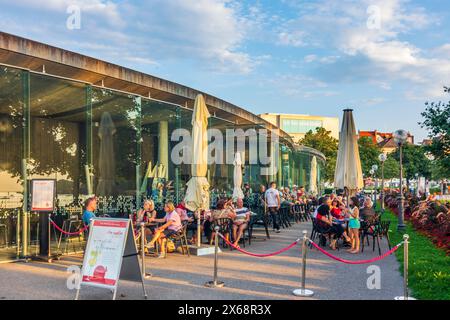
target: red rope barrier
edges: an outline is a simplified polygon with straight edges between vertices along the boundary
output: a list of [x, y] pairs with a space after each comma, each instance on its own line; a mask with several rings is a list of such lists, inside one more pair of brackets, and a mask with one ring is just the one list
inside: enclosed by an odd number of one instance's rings
[[314, 247], [327, 256], [337, 261], [342, 262], [346, 264], [366, 264], [375, 262], [383, 259], [395, 252], [401, 245], [403, 243], [400, 243], [384, 254], [380, 256], [367, 260], [362, 260], [354, 261], [342, 259], [331, 254], [323, 249], [315, 243], [313, 241], [309, 240], [309, 241]]
[[240, 252], [245, 254], [248, 255], [256, 257], [265, 257], [274, 256], [282, 253], [289, 250], [296, 245], [299, 241], [299, 239], [294, 242], [287, 247], [282, 249], [278, 251], [273, 253], [263, 254], [259, 254], [251, 253], [242, 249], [238, 247], [237, 247], [233, 244], [221, 234], [219, 233], [218, 235], [229, 245]]
[[79, 235], [84, 232], [84, 231], [88, 229], [88, 226], [85, 226], [81, 229], [76, 232], [69, 232], [65, 231], [58, 226], [54, 221], [50, 219], [50, 221], [55, 228], [62, 233], [68, 235]]

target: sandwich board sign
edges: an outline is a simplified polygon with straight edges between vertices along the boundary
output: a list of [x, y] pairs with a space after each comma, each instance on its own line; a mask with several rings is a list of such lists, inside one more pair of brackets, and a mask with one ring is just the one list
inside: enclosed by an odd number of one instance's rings
[[103, 218], [101, 219], [93, 219], [90, 224], [88, 241], [86, 246], [80, 280], [75, 299], [78, 300], [80, 288], [82, 286], [89, 286], [103, 288], [113, 291], [113, 301], [116, 297], [119, 279], [122, 280], [141, 282], [144, 296], [147, 300], [147, 294], [145, 288], [133, 230], [130, 219], [109, 219]]

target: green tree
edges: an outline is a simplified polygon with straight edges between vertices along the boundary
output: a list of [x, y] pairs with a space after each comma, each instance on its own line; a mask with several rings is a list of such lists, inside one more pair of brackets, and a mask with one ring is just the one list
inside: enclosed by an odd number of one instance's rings
[[337, 154], [338, 148], [338, 140], [331, 136], [331, 132], [323, 128], [317, 128], [315, 132], [311, 130], [307, 133], [304, 138], [299, 141], [300, 144], [306, 146], [313, 148], [323, 153], [326, 157], [326, 163], [324, 172], [323, 176], [325, 181], [330, 182], [334, 181], [334, 173], [336, 165]]
[[370, 174], [371, 167], [376, 164], [376, 165], [381, 166], [378, 159], [380, 152], [381, 154], [381, 149], [373, 141], [370, 137], [363, 137], [358, 140], [360, 158], [361, 160], [362, 171], [365, 176], [369, 176]]
[[[427, 129], [429, 133], [429, 137], [433, 140], [431, 146], [426, 146], [426, 150], [433, 155], [435, 163], [439, 168], [439, 177], [450, 177], [450, 100], [447, 103], [441, 102], [425, 102], [425, 111], [421, 113], [422, 117], [425, 119], [419, 123], [422, 127]], [[444, 87], [445, 92], [450, 93], [450, 88]]]
[[[388, 156], [384, 164], [384, 176], [386, 180], [388, 180], [399, 177], [399, 163], [392, 155], [388, 155]], [[381, 171], [380, 172], [380, 178], [381, 176]], [[380, 169], [381, 170], [381, 166]]]
[[[408, 181], [415, 178], [416, 173], [422, 176], [427, 178], [431, 178], [431, 161], [426, 155], [426, 149], [422, 146], [411, 144], [407, 144], [403, 146], [403, 165], [404, 171], [403, 175]], [[398, 149], [393, 153], [393, 157], [399, 162], [399, 151]]]

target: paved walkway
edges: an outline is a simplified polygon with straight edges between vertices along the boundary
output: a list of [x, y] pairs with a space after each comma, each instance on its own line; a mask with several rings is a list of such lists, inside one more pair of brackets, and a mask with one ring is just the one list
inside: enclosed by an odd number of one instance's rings
[[[169, 254], [168, 259], [156, 259], [149, 256], [146, 260], [147, 271], [152, 273], [153, 277], [145, 281], [149, 299], [227, 299], [234, 300], [257, 299], [304, 299], [292, 296], [292, 290], [300, 287], [300, 244], [289, 251], [275, 257], [261, 258], [247, 256], [234, 250], [225, 249], [219, 259], [219, 279], [225, 282], [226, 287], [218, 289], [205, 288], [202, 284], [212, 279], [213, 267], [213, 256], [189, 257], [175, 253]], [[311, 299], [333, 299], [337, 300], [352, 299], [392, 299], [398, 295], [402, 295], [402, 278], [398, 270], [399, 266], [394, 256], [390, 256], [383, 260], [372, 264], [379, 266], [381, 271], [381, 289], [368, 290], [366, 281], [370, 275], [366, 272], [368, 265], [347, 265], [330, 259], [314, 249], [308, 252], [307, 275], [307, 288], [314, 290], [315, 294]], [[0, 299], [73, 299], [76, 293], [66, 288], [67, 267], [71, 265], [81, 265], [82, 261], [81, 256], [69, 256], [51, 264], [38, 262], [5, 264], [0, 264]], [[305, 229], [310, 232], [310, 223], [303, 223], [284, 230], [279, 234], [272, 234], [271, 240], [254, 242], [246, 250], [257, 253], [268, 253], [285, 247], [301, 236], [301, 231]], [[140, 284], [124, 281], [119, 284], [118, 299], [142, 299], [142, 290]], [[87, 287], [82, 287], [80, 299], [110, 299], [112, 295], [106, 290]], [[372, 258], [378, 254], [377, 250], [373, 252], [371, 246], [363, 254], [353, 255], [341, 250], [333, 253], [342, 258], [351, 260]], [[382, 252], [388, 251], [386, 241], [382, 240]], [[258, 237], [262, 238], [263, 232], [255, 232]]]

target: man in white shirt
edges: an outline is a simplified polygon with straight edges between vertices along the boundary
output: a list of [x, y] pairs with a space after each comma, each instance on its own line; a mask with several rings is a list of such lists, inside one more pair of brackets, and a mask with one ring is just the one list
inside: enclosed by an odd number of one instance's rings
[[280, 198], [280, 194], [278, 190], [276, 189], [276, 185], [275, 181], [270, 183], [270, 187], [265, 193], [265, 201], [273, 221], [273, 228], [277, 234], [278, 233], [280, 232], [280, 228], [278, 222], [278, 211], [280, 207], [281, 203]]

